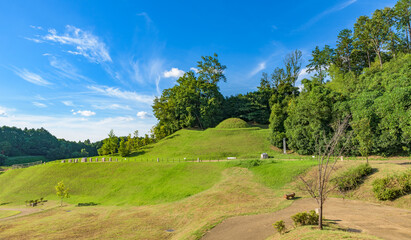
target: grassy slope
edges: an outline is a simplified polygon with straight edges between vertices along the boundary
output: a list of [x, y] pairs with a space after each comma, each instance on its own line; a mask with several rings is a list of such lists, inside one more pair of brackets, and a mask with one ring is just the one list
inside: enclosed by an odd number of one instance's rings
[[[24, 191], [37, 192], [49, 190], [54, 184], [39, 184], [52, 177], [30, 177], [31, 174], [58, 174], [63, 177], [77, 174], [66, 184], [73, 187], [72, 203], [77, 203], [81, 196], [78, 196], [80, 190], [85, 192], [96, 191], [86, 201], [98, 202], [96, 198], [104, 197], [107, 204], [116, 203], [122, 199], [129, 199], [131, 195], [140, 196], [137, 192], [132, 191], [130, 178], [127, 174], [130, 168], [137, 174], [152, 175], [152, 167], [169, 169], [168, 174], [161, 170], [167, 178], [172, 178], [177, 174], [190, 174], [189, 177], [182, 178], [178, 185], [189, 185], [193, 189], [199, 191], [212, 184], [204, 177], [214, 174], [219, 176], [212, 179], [222, 179], [210, 188], [192, 196], [176, 201], [144, 206], [108, 206], [78, 207], [68, 206], [61, 208], [50, 209], [46, 211], [6, 222], [0, 226], [0, 238], [13, 239], [33, 238], [54, 239], [110, 239], [116, 238], [127, 239], [198, 239], [205, 231], [225, 218], [230, 216], [273, 211], [292, 203], [278, 196], [277, 191], [282, 191], [283, 186], [294, 179], [299, 172], [294, 169], [301, 169], [307, 167], [307, 163], [303, 161], [280, 162], [268, 163], [253, 167], [245, 161], [234, 163], [230, 162], [210, 163], [115, 163], [81, 164], [51, 164], [18, 170], [12, 170], [0, 177], [0, 187], [7, 192], [1, 196], [9, 195], [12, 189], [15, 194], [24, 195]], [[141, 180], [141, 189], [150, 186], [163, 188], [161, 200], [172, 199], [166, 195], [174, 196], [174, 185], [163, 186], [159, 181], [152, 183]], [[99, 196], [108, 189], [102, 185], [111, 186], [117, 182], [124, 182], [131, 186], [121, 185], [126, 190], [117, 192], [116, 195]], [[268, 175], [276, 179], [276, 183], [269, 188], [260, 183], [260, 179], [268, 178]], [[90, 179], [98, 177], [105, 183], [94, 186]], [[18, 181], [25, 182], [16, 187], [6, 183]], [[259, 174], [263, 168], [271, 169], [265, 174]], [[167, 233], [165, 229], [175, 229], [173, 233]], [[276, 176], [276, 172], [289, 173]], [[76, 191], [75, 186], [85, 185]], [[234, 167], [238, 164], [249, 168]], [[87, 183], [80, 179], [86, 178]], [[124, 169], [123, 173], [117, 169]], [[109, 178], [116, 178], [115, 182]], [[53, 182], [58, 180], [55, 176]]]
[[49, 199], [56, 199], [54, 187], [61, 180], [70, 188], [72, 197], [67, 200], [71, 203], [88, 202], [94, 202], [107, 205], [136, 205], [153, 204], [178, 200], [197, 193], [210, 187], [220, 179], [221, 171], [225, 168], [223, 164], [208, 163], [203, 165], [192, 163], [169, 164], [165, 163], [132, 163], [116, 163], [48, 164], [22, 169], [10, 170], [0, 176], [0, 202], [11, 202], [19, 204], [23, 204], [25, 200], [36, 199], [42, 197]]
[[271, 149], [271, 145], [268, 139], [269, 133], [269, 129], [263, 129], [256, 127], [251, 128], [233, 129], [218, 129], [212, 128], [204, 131], [192, 130], [181, 130], [175, 133], [155, 144], [144, 147], [135, 158], [140, 160], [161, 158], [164, 159], [198, 159], [224, 159], [228, 157], [235, 157], [243, 159], [252, 159], [259, 158], [261, 153], [266, 152], [275, 158], [302, 158], [298, 155], [294, 154], [284, 155]]

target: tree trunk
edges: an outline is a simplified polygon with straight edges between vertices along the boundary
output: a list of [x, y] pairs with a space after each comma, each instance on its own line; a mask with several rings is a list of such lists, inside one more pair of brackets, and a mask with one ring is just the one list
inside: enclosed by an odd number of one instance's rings
[[319, 210], [319, 217], [318, 226], [320, 230], [323, 230], [323, 201], [324, 200], [320, 199]]
[[376, 52], [378, 53], [378, 55], [380, 63], [380, 64], [381, 69], [383, 65], [381, 55], [381, 51]]
[[63, 199], [62, 197], [61, 199], [61, 203], [60, 207], [62, 207]]

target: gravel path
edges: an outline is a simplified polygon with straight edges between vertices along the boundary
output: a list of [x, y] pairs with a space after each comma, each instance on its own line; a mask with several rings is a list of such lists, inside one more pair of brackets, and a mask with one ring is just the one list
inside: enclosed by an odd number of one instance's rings
[[[385, 239], [391, 239], [396, 240], [407, 239], [411, 239], [411, 210], [402, 209], [370, 203], [360, 201], [329, 198], [325, 204], [324, 217], [335, 221], [345, 227], [349, 227], [354, 231], [367, 233]], [[291, 206], [277, 212], [257, 215], [232, 217], [224, 221], [208, 232], [202, 239], [205, 240], [230, 240], [234, 239], [239, 240], [263, 240], [275, 234], [275, 230], [271, 224], [279, 220], [284, 220], [287, 226], [291, 226], [290, 216], [299, 212], [311, 210], [317, 207], [315, 200], [311, 199], [301, 199], [295, 201]]]

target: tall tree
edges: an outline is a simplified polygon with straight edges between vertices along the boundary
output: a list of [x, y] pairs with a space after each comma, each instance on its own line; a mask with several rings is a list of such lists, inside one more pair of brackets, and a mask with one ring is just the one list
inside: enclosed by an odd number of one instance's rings
[[335, 61], [336, 65], [343, 69], [346, 72], [351, 72], [352, 68], [352, 62], [353, 60], [351, 56], [354, 48], [353, 43], [353, 35], [351, 30], [347, 29], [343, 29], [339, 34], [337, 37], [337, 41], [336, 56]]
[[396, 22], [396, 24], [397, 30], [401, 31], [402, 30], [405, 34], [406, 41], [408, 49], [408, 53], [409, 52], [411, 51], [411, 1], [409, 0], [399, 0], [394, 7], [393, 12], [394, 10], [394, 18]]
[[305, 67], [307, 67], [307, 73], [316, 72], [317, 77], [323, 81], [327, 75], [327, 71], [332, 61], [334, 54], [334, 50], [327, 45], [325, 45], [323, 49], [320, 49], [317, 45], [316, 47], [312, 52], [312, 57], [309, 61], [309, 64]]

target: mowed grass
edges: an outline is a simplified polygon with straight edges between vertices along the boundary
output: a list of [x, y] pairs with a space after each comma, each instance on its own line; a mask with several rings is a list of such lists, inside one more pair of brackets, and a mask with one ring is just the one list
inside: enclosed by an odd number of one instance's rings
[[202, 160], [210, 160], [225, 159], [228, 157], [236, 157], [239, 159], [254, 159], [259, 158], [261, 153], [268, 153], [270, 157], [278, 159], [298, 159], [307, 157], [294, 154], [290, 154], [284, 155], [277, 151], [273, 150], [268, 138], [270, 130], [257, 127], [250, 128], [228, 129], [221, 129], [211, 128], [203, 131], [197, 130], [189, 130], [183, 129], [161, 140], [157, 143], [143, 147], [139, 152], [134, 153], [132, 158], [126, 158], [134, 160], [141, 161], [151, 160], [159, 158], [164, 161], [181, 160], [185, 158], [188, 160], [195, 160], [199, 158]]
[[119, 163], [91, 163], [63, 164], [53, 163], [21, 169], [10, 170], [0, 176], [0, 202], [11, 202], [15, 205], [24, 204], [25, 200], [37, 199], [43, 197], [49, 200], [57, 200], [54, 187], [59, 181], [63, 181], [66, 186], [70, 188], [71, 197], [65, 201], [72, 203], [83, 203], [92, 202], [105, 205], [140, 205], [155, 204], [173, 201], [188, 197], [209, 188], [219, 181], [225, 165], [216, 163], [156, 163], [123, 162]]
[[[238, 167], [235, 163], [222, 162], [218, 163], [186, 163], [164, 164], [164, 166], [187, 166], [186, 171], [192, 171], [189, 178], [179, 184], [184, 185], [190, 185], [194, 175], [211, 175], [213, 170], [218, 173], [218, 182], [211, 187], [194, 195], [175, 201], [143, 206], [109, 206], [105, 205], [86, 207], [76, 207], [72, 205], [67, 205], [62, 208], [57, 207], [46, 211], [4, 222], [0, 227], [0, 238], [11, 239], [31, 239], [35, 238], [48, 239], [168, 239], [199, 239], [209, 229], [230, 216], [271, 212], [288, 206], [292, 202], [279, 197], [277, 192], [287, 183], [295, 179], [298, 173], [293, 169], [309, 165], [302, 161], [276, 162], [267, 161], [259, 166], [253, 166], [252, 161], [242, 161]], [[276, 177], [275, 171], [281, 169], [290, 176], [287, 177], [281, 175], [271, 187], [265, 186], [259, 179], [264, 177], [260, 174], [259, 168], [269, 168], [274, 171], [271, 176]], [[153, 172], [148, 169], [152, 166], [160, 168], [164, 163], [149, 164], [133, 163], [146, 171]], [[204, 184], [211, 184], [201, 181], [194, 181], [200, 190]], [[48, 164], [54, 168], [60, 168], [69, 164]], [[94, 165], [104, 165], [112, 167], [119, 163], [99, 163]], [[128, 198], [129, 193], [119, 191], [118, 193], [121, 197]], [[174, 190], [167, 187], [163, 194], [173, 193]], [[81, 164], [71, 164], [74, 168], [81, 168]], [[175, 176], [171, 168], [168, 177]], [[107, 178], [113, 177], [112, 173], [107, 173]], [[73, 193], [72, 199], [78, 197]], [[125, 176], [115, 175], [115, 177], [127, 177]], [[82, 164], [91, 166], [94, 164]], [[49, 167], [47, 165], [38, 167]]]
[[1, 210], [0, 208], [0, 219], [3, 218], [4, 218], [16, 215], [21, 213], [20, 211], [14, 210]]

